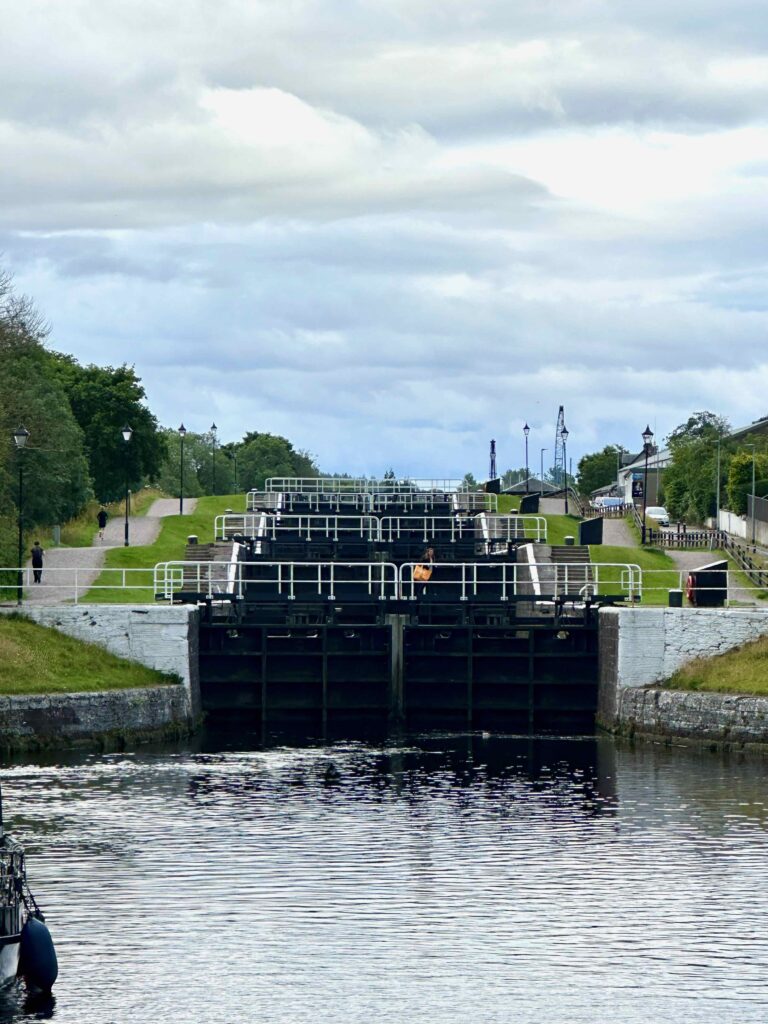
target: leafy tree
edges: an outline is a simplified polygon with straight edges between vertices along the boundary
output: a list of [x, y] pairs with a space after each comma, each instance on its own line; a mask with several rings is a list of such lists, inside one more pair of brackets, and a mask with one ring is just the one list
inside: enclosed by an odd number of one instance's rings
[[[753, 457], [751, 449], [742, 449], [734, 454], [730, 461], [727, 488], [729, 509], [739, 515], [745, 515], [748, 510], [747, 495], [752, 491]], [[756, 445], [754, 458], [756, 483], [755, 489], [758, 496], [763, 496], [765, 484], [765, 477], [768, 477], [768, 451], [766, 451], [766, 438], [755, 435], [750, 440]]]
[[601, 451], [585, 455], [579, 460], [577, 468], [577, 483], [579, 492], [585, 496], [600, 488], [609, 485], [617, 480], [620, 456], [626, 450], [621, 446], [607, 445]]
[[267, 478], [272, 477], [315, 477], [320, 474], [311, 455], [304, 451], [294, 449], [293, 445], [284, 437], [268, 433], [250, 432], [245, 435], [238, 452], [238, 468], [239, 482], [241, 490], [262, 489]]
[[[82, 433], [72, 413], [64, 391], [49, 369], [48, 355], [43, 346], [46, 328], [30, 301], [14, 296], [8, 275], [0, 274], [0, 552], [4, 564], [16, 564], [15, 539], [18, 510], [18, 466], [23, 465], [24, 479], [23, 518], [28, 527], [62, 522], [78, 512], [90, 496], [90, 483]], [[16, 451], [11, 434], [21, 424], [29, 431], [29, 442], [22, 452]]]
[[[165, 451], [165, 441], [154, 416], [144, 404], [145, 392], [133, 368], [126, 365], [116, 367], [81, 366], [72, 356], [51, 352], [49, 358], [52, 369], [65, 391], [76, 419], [82, 429], [95, 493], [100, 502], [114, 501], [122, 496], [127, 485], [133, 489], [157, 478]], [[126, 423], [134, 430], [131, 440], [126, 443], [120, 430]]]
[[671, 464], [664, 472], [664, 492], [668, 510], [673, 518], [694, 522], [702, 522], [706, 517], [714, 514], [716, 505], [717, 471], [717, 449], [719, 440], [721, 452], [721, 474], [726, 470], [733, 444], [726, 439], [730, 429], [726, 419], [708, 411], [701, 411], [691, 415], [687, 421], [673, 430], [666, 440], [672, 456]]
[[462, 486], [469, 490], [477, 490], [479, 485], [475, 477], [471, 472], [466, 472], [462, 480]]

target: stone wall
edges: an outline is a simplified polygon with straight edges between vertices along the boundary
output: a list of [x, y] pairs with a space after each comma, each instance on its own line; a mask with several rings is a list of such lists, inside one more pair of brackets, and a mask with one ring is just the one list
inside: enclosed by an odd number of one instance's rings
[[713, 657], [768, 633], [768, 608], [699, 609], [695, 608], [605, 608], [600, 610], [600, 636], [598, 724], [612, 730], [723, 740], [727, 735], [743, 735], [753, 716], [754, 737], [733, 742], [768, 742], [768, 728], [763, 718], [762, 698], [654, 689], [654, 685], [666, 680], [682, 665], [698, 657]]
[[652, 736], [656, 738], [682, 738], [731, 746], [768, 745], [768, 698], [705, 692], [677, 691], [654, 688], [625, 688], [619, 696], [618, 729], [621, 733]]
[[189, 731], [191, 724], [187, 691], [183, 685], [164, 685], [153, 687], [81, 693], [46, 695], [27, 695], [0, 697], [0, 746], [13, 749], [59, 747], [82, 742], [115, 745], [122, 741], [130, 741]]
[[[70, 636], [102, 647], [120, 657], [138, 662], [148, 667], [180, 676], [187, 697], [189, 717], [196, 719], [201, 711], [198, 664], [198, 643], [199, 611], [189, 606], [78, 605], [24, 606], [22, 614], [41, 625], [54, 628]], [[9, 608], [2, 611], [16, 611]]]

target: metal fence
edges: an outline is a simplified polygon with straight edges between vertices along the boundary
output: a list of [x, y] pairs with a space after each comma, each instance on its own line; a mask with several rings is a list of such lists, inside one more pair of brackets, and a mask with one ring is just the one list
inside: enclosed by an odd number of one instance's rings
[[448, 516], [405, 516], [385, 517], [308, 514], [285, 514], [279, 515], [263, 513], [228, 514], [216, 516], [214, 523], [214, 538], [225, 542], [237, 537], [259, 540], [299, 539], [308, 541], [320, 539], [336, 541], [358, 539], [374, 542], [385, 542], [408, 537], [428, 545], [438, 541], [451, 543], [468, 538], [487, 543], [504, 543], [524, 539], [536, 542], [547, 542], [547, 523], [544, 517], [537, 516], [503, 515], [482, 513], [474, 517]]

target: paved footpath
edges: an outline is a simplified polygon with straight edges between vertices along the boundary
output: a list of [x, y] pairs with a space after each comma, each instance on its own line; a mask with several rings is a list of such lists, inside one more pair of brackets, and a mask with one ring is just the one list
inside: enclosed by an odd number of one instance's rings
[[[712, 552], [703, 549], [695, 550], [673, 550], [667, 549], [666, 553], [671, 557], [682, 574], [682, 589], [685, 589], [688, 573], [712, 562], [715, 558]], [[757, 599], [755, 590], [740, 584], [737, 577], [733, 574], [728, 575], [728, 600], [752, 605], [761, 604]]]
[[[104, 540], [99, 540], [96, 530], [92, 547], [54, 548], [46, 551], [42, 581], [38, 586], [32, 582], [31, 562], [27, 563], [28, 571], [25, 575], [24, 603], [38, 605], [50, 605], [72, 602], [93, 584], [101, 572], [107, 550], [123, 546], [125, 519], [119, 516], [110, 519], [106, 526]], [[178, 515], [178, 499], [156, 499], [144, 516], [129, 516], [129, 538], [131, 546], [145, 546], [153, 543], [158, 537], [163, 516]], [[196, 498], [185, 498], [184, 506], [186, 515], [194, 512], [197, 502]]]

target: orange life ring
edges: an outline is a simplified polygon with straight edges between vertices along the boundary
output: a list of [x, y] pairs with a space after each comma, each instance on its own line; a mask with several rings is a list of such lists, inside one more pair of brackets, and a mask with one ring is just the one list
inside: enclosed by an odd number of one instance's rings
[[696, 590], [694, 574], [689, 574], [686, 583], [686, 596], [689, 602], [692, 604], [694, 603], [694, 597]]

